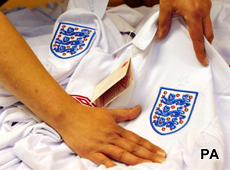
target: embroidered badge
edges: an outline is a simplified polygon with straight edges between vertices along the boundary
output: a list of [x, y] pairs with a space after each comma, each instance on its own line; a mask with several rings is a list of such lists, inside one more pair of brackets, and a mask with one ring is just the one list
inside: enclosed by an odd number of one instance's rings
[[73, 99], [74, 99], [79, 103], [86, 106], [92, 107], [96, 107], [92, 102], [91, 104], [91, 100], [88, 98], [84, 96], [76, 95], [71, 95], [69, 96], [73, 97]]
[[66, 59], [74, 57], [82, 53], [88, 49], [96, 33], [95, 29], [78, 25], [72, 24], [73, 23], [68, 23], [60, 22], [55, 33], [51, 43], [50, 48], [53, 54], [57, 57], [62, 59]]
[[161, 87], [156, 101], [150, 116], [150, 122], [152, 126], [153, 129], [158, 133], [162, 135], [166, 135], [174, 133], [180, 130], [186, 126], [189, 121], [192, 114], [193, 109], [195, 105], [198, 94], [198, 92], [188, 91], [179, 90]]

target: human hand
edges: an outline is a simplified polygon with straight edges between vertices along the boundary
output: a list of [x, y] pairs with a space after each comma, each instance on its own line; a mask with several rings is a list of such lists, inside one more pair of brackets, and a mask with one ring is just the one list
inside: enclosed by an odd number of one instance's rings
[[160, 39], [166, 36], [170, 28], [172, 14], [178, 14], [183, 15], [188, 25], [190, 36], [193, 42], [193, 46], [196, 54], [196, 56], [200, 63], [204, 65], [208, 65], [209, 63], [206, 57], [204, 43], [204, 39], [203, 34], [206, 38], [211, 44], [214, 37], [213, 32], [212, 25], [210, 17], [211, 1], [209, 0], [160, 0], [160, 9], [158, 26], [158, 30], [155, 36], [155, 37]]
[[[130, 131], [126, 130], [117, 124], [116, 122], [131, 120], [135, 118], [140, 114], [141, 110], [140, 106], [130, 109], [119, 109], [111, 110], [100, 108], [92, 108], [81, 105], [74, 100], [50, 75], [43, 66], [25, 41], [13, 26], [9, 20], [0, 12], [0, 18], [2, 25], [0, 28], [0, 37], [7, 40], [7, 43], [0, 43], [0, 47], [5, 50], [0, 51], [0, 59], [0, 83], [13, 94], [40, 118], [56, 130], [63, 138], [66, 143], [71, 149], [82, 157], [87, 158], [99, 165], [103, 164], [108, 167], [114, 166], [115, 165], [108, 157], [124, 163], [132, 165], [147, 161], [158, 162], [164, 161], [165, 153], [162, 149], [154, 145]], [[20, 61], [24, 65], [17, 65]], [[16, 57], [14, 53], [21, 54]], [[13, 45], [15, 51], [11, 51]]]
[[89, 159], [98, 165], [104, 164], [107, 167], [111, 167], [116, 165], [109, 158], [122, 162], [126, 164], [133, 165], [145, 162], [156, 162], [160, 163], [164, 161], [166, 156], [165, 151], [158, 147], [141, 137], [132, 132], [125, 129], [117, 124], [116, 122], [131, 120], [135, 118], [139, 115], [141, 111], [141, 107], [139, 105], [135, 107], [130, 109], [114, 109], [110, 110], [101, 108], [93, 108], [81, 106], [81, 114], [67, 114], [65, 122], [62, 126], [63, 127], [59, 132], [69, 147], [81, 157]]

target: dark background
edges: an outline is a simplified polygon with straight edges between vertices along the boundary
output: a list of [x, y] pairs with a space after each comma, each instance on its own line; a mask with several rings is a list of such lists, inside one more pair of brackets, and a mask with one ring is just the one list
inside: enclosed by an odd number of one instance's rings
[[0, 0], [0, 6], [4, 4], [7, 0]]

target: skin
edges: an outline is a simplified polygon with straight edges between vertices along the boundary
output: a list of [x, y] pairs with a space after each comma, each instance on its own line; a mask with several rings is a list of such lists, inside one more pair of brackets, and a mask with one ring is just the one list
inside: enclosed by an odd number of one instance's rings
[[210, 10], [212, 5], [210, 0], [160, 0], [160, 9], [158, 26], [158, 30], [155, 37], [159, 39], [161, 39], [165, 37], [169, 31], [171, 22], [171, 17], [173, 13], [183, 15], [188, 25], [190, 36], [192, 40], [194, 49], [196, 54], [196, 56], [199, 62], [204, 65], [208, 65], [209, 63], [207, 58], [206, 57], [204, 43], [204, 35], [211, 44], [214, 37], [213, 32], [212, 25], [210, 17]]
[[[164, 150], [154, 145], [148, 141], [130, 131], [127, 130], [118, 125], [117, 122], [128, 121], [136, 118], [141, 113], [141, 106], [137, 106], [129, 109], [117, 109], [111, 110], [99, 108], [92, 108], [80, 105], [66, 93], [58, 83], [52, 78], [39, 61], [33, 52], [6, 17], [0, 12], [0, 23], [5, 23], [0, 26], [0, 36], [4, 41], [0, 41], [0, 82], [13, 94], [28, 107], [38, 116], [57, 131], [61, 135], [68, 146], [76, 153], [85, 158], [89, 159], [99, 165], [103, 164], [107, 167], [111, 167], [116, 165], [109, 158], [131, 165], [138, 164], [144, 162], [164, 162], [166, 154]], [[156, 37], [160, 39], [166, 36], [170, 28], [171, 19], [171, 15], [175, 13], [183, 15], [188, 24], [190, 34], [198, 60], [204, 65], [208, 65], [208, 61], [205, 55], [203, 33], [211, 44], [213, 36], [211, 21], [209, 16], [210, 12], [211, 4], [210, 0], [161, 0], [160, 5], [159, 26]], [[20, 65], [17, 63], [24, 63]]]
[[89, 159], [98, 165], [102, 164], [109, 168], [116, 165], [109, 159], [112, 158], [126, 164], [133, 165], [145, 162], [164, 162], [166, 154], [164, 150], [156, 146], [134, 133], [123, 128], [116, 123], [118, 122], [132, 120], [140, 114], [141, 110], [141, 106], [137, 106], [129, 109], [117, 109], [111, 110], [100, 108], [93, 108], [84, 106], [79, 104], [63, 90], [61, 86], [53, 79], [40, 62], [25, 41], [5, 16], [0, 12], [0, 23], [2, 23], [0, 29], [0, 36], [3, 41], [0, 42], [0, 83], [4, 86], [38, 116], [57, 131], [63, 138], [66, 144], [76, 153], [82, 157]]

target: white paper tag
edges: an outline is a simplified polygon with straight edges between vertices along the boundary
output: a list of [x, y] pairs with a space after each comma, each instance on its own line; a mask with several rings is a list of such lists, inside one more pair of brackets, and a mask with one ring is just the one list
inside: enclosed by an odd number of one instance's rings
[[128, 60], [114, 71], [107, 77], [95, 87], [94, 93], [93, 95], [92, 102], [98, 107], [105, 107], [110, 103], [117, 97], [129, 88], [134, 84], [133, 73], [132, 74], [131, 58], [128, 59]]

